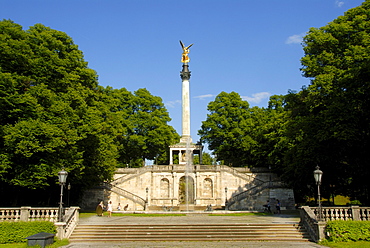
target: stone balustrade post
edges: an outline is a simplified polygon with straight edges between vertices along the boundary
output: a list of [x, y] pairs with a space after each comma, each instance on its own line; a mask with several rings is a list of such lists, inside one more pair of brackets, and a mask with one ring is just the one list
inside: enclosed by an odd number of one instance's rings
[[326, 238], [325, 233], [326, 224], [328, 224], [324, 221], [319, 221], [316, 223], [317, 227], [317, 241], [315, 242], [319, 242], [325, 239]]
[[361, 221], [360, 214], [360, 210], [359, 206], [351, 206], [352, 216], [353, 220], [359, 221], [360, 219]]
[[23, 221], [28, 221], [29, 219], [30, 212], [29, 214], [31, 207], [29, 206], [23, 206], [21, 207], [20, 220]]
[[[77, 224], [78, 222], [79, 224], [79, 211], [76, 211], [75, 214]], [[76, 206], [72, 207], [70, 207], [75, 209], [77, 210], [80, 210], [80, 207]]]
[[64, 222], [57, 222], [53, 224], [55, 225], [57, 230], [57, 234], [56, 235], [58, 239], [64, 239], [65, 237], [65, 231], [66, 223]]

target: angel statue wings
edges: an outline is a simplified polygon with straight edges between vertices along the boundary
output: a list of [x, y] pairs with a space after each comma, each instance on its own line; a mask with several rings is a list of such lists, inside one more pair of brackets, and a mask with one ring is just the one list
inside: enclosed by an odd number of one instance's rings
[[183, 51], [181, 61], [183, 63], [187, 63], [191, 60], [190, 59], [188, 55], [190, 52], [189, 48], [194, 44], [192, 44], [186, 47], [185, 46], [180, 39], [180, 43], [182, 47]]

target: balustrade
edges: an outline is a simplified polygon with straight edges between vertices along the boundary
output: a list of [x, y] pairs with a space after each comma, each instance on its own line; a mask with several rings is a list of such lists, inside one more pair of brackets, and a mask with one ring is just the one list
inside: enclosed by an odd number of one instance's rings
[[364, 208], [359, 208], [359, 213], [360, 217], [359, 218], [363, 221], [368, 221], [370, 220], [369, 216], [370, 218], [370, 208], [366, 208], [362, 207]]
[[231, 197], [228, 202], [228, 206], [229, 208], [235, 203], [247, 198], [247, 199], [251, 196], [257, 194], [255, 193], [262, 192], [264, 189], [269, 188], [279, 188], [284, 186], [285, 185], [281, 182], [265, 182], [258, 185], [249, 184], [250, 188], [246, 190]]
[[345, 207], [322, 207], [321, 210], [322, 221], [318, 221], [318, 217], [320, 209], [318, 207], [314, 207], [302, 206], [301, 209], [301, 223], [303, 224], [310, 234], [312, 239], [317, 242], [325, 238], [324, 230], [326, 225], [326, 221], [335, 220], [346, 220], [369, 221], [369, 215], [370, 207], [361, 207], [357, 206]]
[[[369, 220], [369, 215], [370, 207], [369, 207], [350, 206], [352, 207], [322, 207], [322, 217], [325, 221], [334, 220], [358, 220], [365, 221]], [[312, 210], [316, 216], [319, 214], [319, 208], [317, 207], [311, 207]]]
[[65, 216], [65, 222], [59, 222], [54, 224], [57, 226], [57, 237], [60, 239], [69, 238], [69, 236], [70, 236], [77, 225], [79, 220], [79, 208], [77, 207], [72, 207], [68, 209], [67, 210]]
[[0, 208], [0, 221], [19, 221], [21, 218], [21, 209], [19, 208]]
[[29, 211], [29, 221], [47, 221], [56, 222], [58, 219], [58, 208], [31, 208]]
[[65, 218], [64, 222], [58, 222], [59, 208], [37, 207], [19, 207], [17, 208], [0, 208], [0, 222], [5, 221], [13, 222], [24, 221], [50, 221], [54, 223], [57, 227], [57, 237], [62, 238], [68, 238], [74, 229], [78, 222], [79, 211], [79, 207], [71, 207], [66, 209]]

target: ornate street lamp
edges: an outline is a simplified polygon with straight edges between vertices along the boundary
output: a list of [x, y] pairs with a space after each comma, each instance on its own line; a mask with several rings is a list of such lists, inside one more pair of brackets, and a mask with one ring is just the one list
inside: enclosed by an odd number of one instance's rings
[[225, 210], [229, 210], [228, 209], [227, 203], [228, 205], [227, 194], [228, 189], [226, 186], [225, 189]]
[[321, 221], [322, 219], [322, 209], [320, 195], [320, 188], [322, 177], [323, 172], [320, 170], [319, 166], [316, 166], [316, 170], [314, 172], [314, 176], [316, 183], [318, 187], [318, 212], [319, 210], [318, 216], [318, 220]]
[[61, 186], [60, 201], [59, 206], [58, 221], [61, 222], [62, 222], [63, 217], [62, 219], [63, 203], [63, 188], [66, 182], [67, 176], [68, 176], [68, 172], [64, 170], [64, 168], [61, 169], [63, 170], [58, 172], [59, 182]]
[[69, 183], [67, 187], [68, 191], [68, 201], [67, 205], [70, 206], [70, 196], [71, 184]]
[[149, 189], [150, 188], [146, 187], [146, 199], [145, 206], [145, 210], [147, 210], [148, 206], [148, 202], [149, 198], [148, 197]]

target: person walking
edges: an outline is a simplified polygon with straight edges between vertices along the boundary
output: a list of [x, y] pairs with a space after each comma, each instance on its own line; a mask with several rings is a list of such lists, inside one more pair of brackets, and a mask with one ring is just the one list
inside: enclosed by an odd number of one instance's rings
[[278, 199], [276, 203], [276, 208], [277, 214], [280, 214], [281, 212], [280, 208], [281, 209], [280, 201]]
[[108, 205], [107, 206], [108, 217], [111, 217], [113, 209], [112, 201], [109, 201]]
[[266, 211], [269, 213], [271, 213], [271, 208], [269, 200], [268, 199], [265, 205], [262, 206], [264, 206]]
[[104, 206], [103, 201], [101, 201], [96, 208], [96, 212], [98, 216], [103, 216], [104, 208]]

